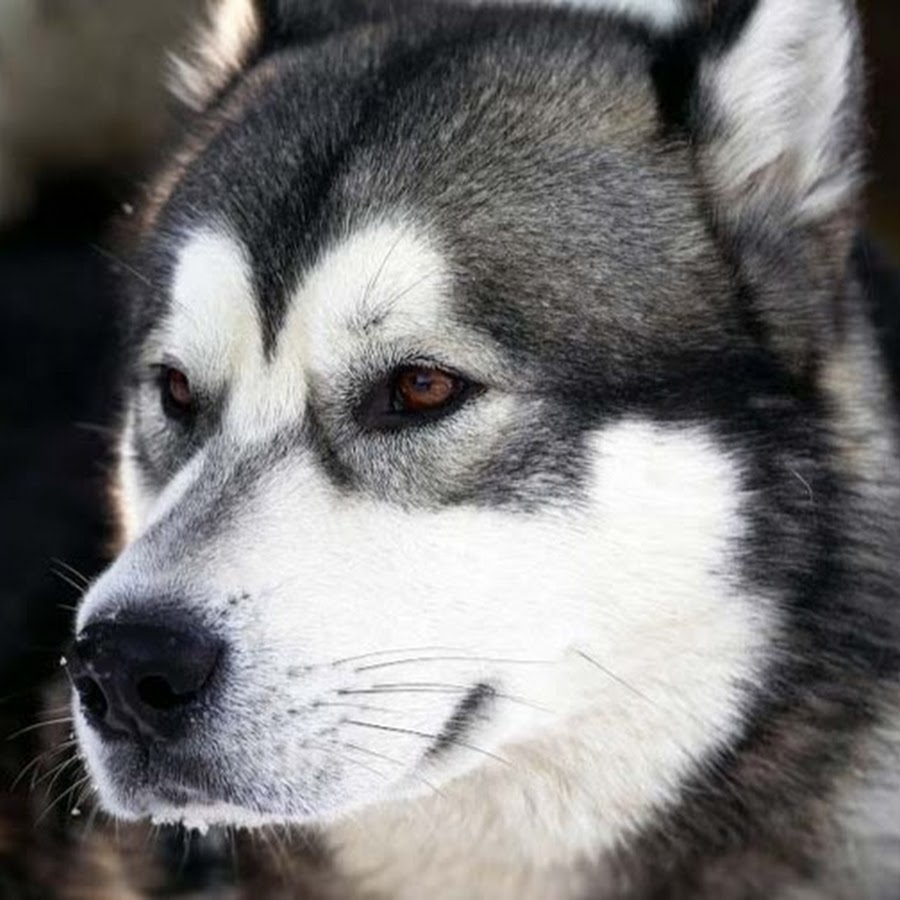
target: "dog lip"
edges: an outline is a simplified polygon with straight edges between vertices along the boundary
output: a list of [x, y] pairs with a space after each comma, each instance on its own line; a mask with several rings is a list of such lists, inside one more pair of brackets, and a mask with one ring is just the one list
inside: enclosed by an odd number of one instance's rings
[[208, 783], [208, 773], [215, 771], [213, 761], [196, 757], [180, 758], [163, 745], [141, 743], [135, 739], [107, 743], [106, 769], [114, 784], [126, 791], [131, 798], [128, 804], [137, 815], [151, 815], [161, 807], [181, 808], [190, 805], [203, 805], [226, 801], [226, 797], [211, 789]]

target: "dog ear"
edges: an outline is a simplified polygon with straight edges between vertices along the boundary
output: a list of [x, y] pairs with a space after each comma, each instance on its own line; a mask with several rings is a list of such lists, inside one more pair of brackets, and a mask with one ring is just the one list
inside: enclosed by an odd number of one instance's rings
[[[822, 223], [854, 203], [860, 183], [860, 59], [857, 20], [848, 0], [719, 0], [720, 46], [713, 46], [701, 61], [698, 73], [700, 140], [704, 173], [721, 213], [727, 217], [756, 216], [775, 218], [777, 227]], [[726, 36], [729, 29], [736, 33], [729, 43]]]
[[255, 0], [210, 0], [196, 28], [195, 34], [188, 51], [171, 57], [169, 85], [175, 98], [193, 111], [201, 111], [207, 108], [213, 100], [244, 68], [261, 47], [264, 37], [264, 23], [270, 4]]
[[657, 75], [663, 106], [667, 103], [666, 86], [678, 81], [671, 76], [688, 73], [688, 95], [668, 94], [669, 116], [683, 121], [696, 155], [698, 171], [718, 228], [756, 302], [758, 317], [772, 344], [794, 371], [800, 371], [822, 352], [824, 339], [833, 339], [840, 322], [851, 247], [857, 229], [862, 167], [862, 67], [858, 22], [851, 0], [707, 0], [702, 19], [673, 40], [668, 64]]
[[676, 27], [689, 19], [693, 12], [693, 5], [698, 0], [549, 0], [549, 2], [559, 5], [574, 6], [578, 8], [605, 10], [656, 30], [663, 31]]
[[[371, 0], [207, 0], [208, 5], [199, 22], [190, 52], [172, 58], [170, 85], [175, 98], [194, 111], [204, 111], [253, 60], [286, 47], [296, 48], [318, 40], [340, 29], [378, 18], [390, 18], [401, 3], [374, 4]], [[402, 0], [410, 8], [419, 0]], [[675, 3], [682, 0], [664, 0]]]

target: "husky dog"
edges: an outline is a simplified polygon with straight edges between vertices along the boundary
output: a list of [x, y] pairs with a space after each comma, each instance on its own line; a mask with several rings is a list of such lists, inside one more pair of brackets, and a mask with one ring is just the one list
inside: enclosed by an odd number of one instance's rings
[[900, 884], [896, 735], [898, 652], [896, 426], [890, 387], [849, 258], [859, 218], [861, 137], [860, 54], [856, 15], [846, 0], [723, 0], [710, 6], [621, 0], [581, 7], [360, 0], [228, 4], [198, 54], [180, 65], [180, 94], [196, 112], [189, 134], [139, 212], [117, 486], [124, 550], [83, 599], [68, 669], [76, 690], [76, 734], [103, 807], [117, 817], [206, 826], [298, 826], [314, 837], [338, 897], [533, 900], [588, 898], [895, 898]]

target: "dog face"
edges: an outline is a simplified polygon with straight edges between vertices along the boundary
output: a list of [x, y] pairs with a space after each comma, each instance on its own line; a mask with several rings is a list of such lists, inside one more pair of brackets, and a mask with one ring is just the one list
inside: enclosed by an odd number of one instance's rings
[[[779, 121], [777, 154], [744, 159], [746, 118], [770, 114], [733, 85], [748, 57], [768, 64], [774, 1], [759, 7], [736, 46], [716, 46], [689, 87], [722, 113], [696, 146], [667, 132], [658, 74], [665, 50], [649, 32], [594, 14], [453, 9], [330, 36], [319, 44], [267, 51], [216, 103], [148, 210], [136, 266], [144, 280], [131, 317], [134, 351], [118, 474], [127, 547], [80, 607], [76, 653], [77, 732], [105, 806], [120, 816], [245, 823], [329, 821], [363, 807], [430, 792], [471, 772], [519, 766], [537, 778], [557, 766], [588, 780], [612, 832], [633, 826], [740, 736], [764, 688], [785, 614], [785, 586], [814, 556], [816, 535], [795, 527], [817, 467], [819, 436], [794, 371], [808, 360], [811, 317], [826, 240], [808, 224], [842, 209], [853, 181], [835, 149], [831, 182], [784, 161], [796, 123]], [[742, 269], [731, 251], [749, 221], [758, 224]], [[848, 47], [853, 32], [836, 2], [830, 26]], [[796, 286], [796, 308], [767, 303], [786, 284]], [[785, 217], [803, 254], [783, 260]], [[770, 209], [781, 250], [777, 267], [768, 261]], [[790, 28], [824, 27], [807, 7]], [[751, 288], [760, 309], [745, 308]]]

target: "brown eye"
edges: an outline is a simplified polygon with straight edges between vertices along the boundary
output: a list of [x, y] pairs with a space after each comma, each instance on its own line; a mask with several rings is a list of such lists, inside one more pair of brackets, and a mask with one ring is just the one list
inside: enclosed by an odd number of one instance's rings
[[184, 418], [193, 411], [194, 399], [189, 380], [185, 373], [173, 367], [163, 367], [161, 374], [161, 388], [163, 407], [166, 414], [174, 418]]
[[401, 370], [395, 377], [393, 389], [394, 410], [414, 413], [435, 412], [444, 408], [459, 396], [464, 386], [463, 380], [457, 376], [437, 368], [429, 367], [412, 367]]
[[437, 366], [423, 363], [401, 366], [375, 384], [372, 390], [356, 410], [357, 417], [364, 426], [373, 430], [388, 431], [426, 425], [453, 413], [470, 397], [481, 392], [482, 387], [460, 375]]

